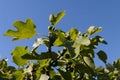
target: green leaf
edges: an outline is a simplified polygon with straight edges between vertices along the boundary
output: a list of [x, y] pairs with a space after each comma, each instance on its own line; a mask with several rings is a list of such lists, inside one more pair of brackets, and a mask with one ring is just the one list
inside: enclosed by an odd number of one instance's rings
[[120, 58], [118, 58], [117, 61], [117, 66], [120, 66]]
[[73, 45], [73, 46], [75, 49], [75, 54], [76, 54], [74, 58], [75, 58], [80, 54], [80, 50], [81, 46], [88, 46], [90, 43], [90, 41], [88, 37], [84, 36], [80, 36], [80, 37], [76, 39]]
[[79, 33], [79, 31], [77, 29], [73, 28], [71, 30], [70, 28], [69, 34], [70, 38], [74, 41], [75, 41]]
[[76, 39], [75, 44], [76, 46], [76, 44], [81, 45], [83, 45], [88, 46], [90, 43], [90, 41], [88, 37], [84, 36], [80, 36], [80, 37]]
[[35, 80], [39, 80], [40, 78], [41, 72], [41, 68], [35, 67], [35, 71], [36, 69], [34, 76], [35, 76]]
[[4, 35], [5, 36], [11, 36], [14, 38], [12, 39], [13, 41], [18, 40], [25, 39], [29, 39], [35, 35], [36, 33], [36, 28], [32, 20], [31, 19], [27, 19], [26, 22], [18, 21], [14, 22], [13, 25], [17, 30], [13, 30], [9, 29]]
[[61, 77], [62, 76], [56, 75], [51, 79], [54, 80], [62, 80]]
[[40, 55], [32, 53], [29, 53], [22, 56], [23, 59], [32, 60], [41, 60], [50, 58], [55, 59], [57, 58], [58, 54], [54, 52], [48, 53], [50, 52], [42, 52]]
[[56, 33], [57, 37], [58, 36], [54, 43], [53, 42], [54, 46], [63, 46], [65, 44], [66, 40], [65, 36], [66, 36], [64, 32], [59, 31], [57, 32]]
[[96, 37], [100, 43], [107, 44], [107, 42], [100, 36], [96, 36]]
[[11, 80], [23, 80], [24, 76], [25, 76], [22, 72], [21, 70], [17, 70], [17, 71], [13, 73], [13, 76]]
[[96, 68], [95, 67], [95, 65], [93, 59], [87, 56], [84, 56], [83, 58], [86, 64], [92, 69]]
[[51, 59], [46, 59], [38, 61], [40, 62], [40, 67], [44, 67], [49, 66]]
[[72, 80], [72, 77], [70, 72], [65, 72], [59, 69], [58, 70], [59, 72], [64, 79], [65, 80]]
[[84, 49], [80, 51], [80, 54], [83, 56], [89, 56], [90, 58], [94, 58], [94, 50], [93, 49], [89, 49], [81, 48]]
[[7, 61], [4, 59], [0, 61], [0, 69], [3, 68], [7, 67]]
[[74, 58], [76, 58], [80, 53], [80, 45], [76, 45], [74, 50], [75, 54]]
[[90, 26], [88, 30], [85, 32], [90, 35], [91, 35], [102, 31], [102, 27], [95, 28], [94, 26]]
[[39, 59], [45, 59], [49, 58], [56, 59], [58, 55], [58, 54], [54, 52], [48, 53], [50, 52], [42, 52], [39, 57]]
[[56, 16], [52, 14], [51, 14], [49, 18], [51, 25], [55, 25], [54, 26], [64, 17], [65, 13], [65, 11], [61, 11], [63, 12], [59, 12]]
[[30, 53], [28, 47], [21, 46], [17, 46], [11, 53], [11, 54], [13, 57], [13, 62], [19, 66], [21, 66], [25, 65], [28, 61], [28, 60], [22, 58], [22, 56], [28, 53]]
[[63, 46], [65, 41], [65, 39], [61, 37], [60, 39], [60, 37], [56, 39], [54, 43], [54, 46]]
[[73, 46], [73, 42], [69, 41], [66, 41], [65, 46], [67, 49], [67, 53], [70, 54], [71, 58], [72, 58], [76, 55], [73, 47], [71, 46]]
[[107, 44], [107, 42], [100, 36], [96, 36], [93, 38], [91, 38], [91, 41], [90, 48], [97, 48], [99, 42], [100, 43]]
[[105, 63], [106, 63], [107, 57], [106, 53], [104, 51], [100, 50], [97, 54], [100, 60], [101, 60]]
[[99, 68], [98, 66], [95, 70], [98, 72], [103, 72], [104, 70], [104, 69], [101, 65]]

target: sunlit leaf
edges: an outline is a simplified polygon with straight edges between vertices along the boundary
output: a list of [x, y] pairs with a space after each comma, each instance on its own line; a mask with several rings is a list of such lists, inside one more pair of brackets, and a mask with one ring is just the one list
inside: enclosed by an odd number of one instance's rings
[[65, 15], [65, 11], [61, 11], [63, 12], [59, 12], [56, 16], [53, 14], [50, 15], [49, 19], [51, 24], [55, 26], [64, 16]]
[[80, 50], [81, 46], [88, 46], [90, 43], [90, 41], [88, 37], [84, 36], [80, 36], [80, 37], [76, 39], [73, 45], [73, 46], [75, 49], [75, 55], [76, 53], [75, 58], [80, 54]]
[[76, 40], [77, 36], [78, 36], [79, 32], [77, 29], [73, 28], [71, 30], [70, 28], [69, 35], [70, 37], [73, 41]]
[[4, 59], [0, 61], [0, 69], [6, 67], [7, 65], [7, 61]]
[[34, 48], [32, 49], [34, 49], [45, 42], [44, 41], [42, 38], [37, 38], [32, 47]]
[[98, 72], [103, 72], [104, 70], [104, 69], [101, 65], [99, 68], [98, 66], [95, 70]]
[[88, 37], [84, 36], [80, 36], [80, 37], [76, 39], [75, 44], [88, 46], [90, 43], [90, 41]]
[[53, 42], [54, 46], [63, 46], [64, 45], [66, 41], [65, 37], [65, 33], [60, 31], [56, 32], [57, 35], [58, 36], [54, 43]]
[[90, 26], [88, 30], [85, 32], [90, 35], [91, 35], [102, 31], [102, 27], [95, 28], [94, 26]]
[[40, 67], [42, 67], [49, 66], [51, 59], [46, 59], [38, 61], [40, 62]]
[[49, 80], [49, 76], [45, 74], [41, 74], [40, 80]]
[[84, 56], [83, 58], [85, 62], [90, 68], [94, 69], [95, 67], [95, 65], [93, 59], [87, 56]]
[[105, 63], [106, 63], [107, 57], [106, 53], [104, 51], [100, 50], [97, 54], [100, 60], [101, 60]]
[[80, 53], [80, 45], [76, 45], [74, 50], [75, 54], [74, 58], [76, 58]]
[[25, 76], [21, 70], [17, 70], [17, 71], [13, 73], [13, 76], [11, 80], [23, 80], [24, 76]]
[[11, 53], [13, 57], [13, 62], [19, 66], [22, 66], [28, 62], [28, 60], [22, 58], [22, 56], [28, 53], [29, 53], [29, 51], [28, 47], [21, 46], [17, 46]]
[[120, 66], [120, 58], [118, 58], [117, 61], [117, 65]]
[[14, 22], [13, 25], [17, 30], [13, 30], [9, 29], [4, 35], [5, 36], [11, 36], [14, 38], [12, 39], [13, 41], [18, 40], [25, 39], [29, 39], [35, 35], [36, 33], [36, 28], [32, 20], [31, 19], [27, 19], [26, 22], [18, 21]]
[[41, 68], [35, 67], [36, 69], [36, 71], [34, 75], [35, 75], [35, 80], [39, 80], [41, 75]]

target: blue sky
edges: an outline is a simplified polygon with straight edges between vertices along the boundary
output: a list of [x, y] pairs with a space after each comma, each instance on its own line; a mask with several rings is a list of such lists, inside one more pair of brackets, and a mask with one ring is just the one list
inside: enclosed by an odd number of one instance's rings
[[[98, 48], [98, 50], [102, 49], [103, 50], [107, 53], [108, 57], [108, 62], [111, 62], [115, 60], [120, 57], [120, 35], [119, 37], [120, 31], [120, 1], [118, 0], [73, 0], [75, 1], [71, 0], [67, 1], [67, 0], [62, 1], [60, 0], [18, 0], [0, 0], [0, 59], [8, 57], [9, 59], [8, 63], [11, 65], [14, 65], [11, 63], [12, 59], [10, 53], [14, 48], [16, 46], [25, 46], [27, 45], [31, 47], [36, 37], [33, 37], [35, 38], [29, 40], [25, 40], [13, 42], [10, 40], [13, 38], [8, 37], [4, 37], [3, 35], [7, 30], [8, 29], [14, 29], [14, 27], [12, 25], [13, 22], [17, 20], [21, 20], [25, 22], [26, 18], [30, 18], [33, 20], [37, 27], [37, 33], [46, 34], [47, 34], [47, 29], [49, 25], [49, 21], [48, 19], [50, 14], [52, 13], [56, 14], [56, 13], [61, 11], [64, 10], [66, 11], [66, 15], [65, 16], [57, 26], [57, 28], [61, 28], [64, 31], [68, 31], [71, 27], [75, 27], [76, 28], [82, 32], [86, 31], [89, 27], [93, 25], [97, 27], [101, 26], [103, 29], [102, 33], [97, 34], [103, 36], [104, 38], [108, 43], [108, 45], [104, 45], [100, 44], [100, 45]], [[103, 63], [102, 62], [96, 59], [95, 59], [98, 65], [100, 65]], [[41, 48], [41, 50], [43, 50], [44, 51], [46, 49]]]

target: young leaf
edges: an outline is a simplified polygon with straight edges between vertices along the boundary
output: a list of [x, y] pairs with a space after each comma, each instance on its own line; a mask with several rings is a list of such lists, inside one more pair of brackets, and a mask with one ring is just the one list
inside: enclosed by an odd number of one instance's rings
[[28, 53], [30, 53], [29, 49], [27, 48], [29, 47], [17, 46], [11, 53], [11, 54], [13, 57], [13, 62], [19, 66], [22, 66], [28, 62], [28, 60], [22, 58], [22, 56]]
[[88, 30], [85, 32], [90, 35], [91, 35], [95, 33], [101, 32], [102, 30], [102, 28], [101, 27], [95, 28], [94, 26], [90, 26]]
[[57, 37], [58, 36], [54, 43], [53, 42], [54, 46], [63, 46], [64, 45], [66, 41], [65, 37], [65, 33], [60, 31], [56, 32]]
[[32, 37], [36, 34], [36, 28], [32, 20], [31, 19], [27, 19], [26, 22], [18, 21], [14, 22], [13, 25], [17, 30], [17, 31], [9, 29], [4, 35], [5, 36], [12, 36], [13, 37], [12, 41], [24, 39], [28, 39]]
[[63, 12], [60, 12], [56, 15], [58, 16], [54, 16], [52, 13], [49, 18], [51, 25], [55, 25], [54, 26], [64, 17], [65, 13], [65, 11], [61, 11]]
[[106, 53], [104, 51], [100, 50], [97, 54], [100, 60], [101, 60], [105, 63], [106, 63], [107, 57]]
[[78, 36], [79, 32], [77, 29], [73, 28], [71, 30], [70, 28], [69, 35], [70, 37], [73, 41], [76, 40], [77, 36]]

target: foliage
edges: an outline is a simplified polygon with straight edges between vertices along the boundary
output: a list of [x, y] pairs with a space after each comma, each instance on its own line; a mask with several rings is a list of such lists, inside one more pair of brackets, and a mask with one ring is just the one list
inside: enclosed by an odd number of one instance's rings
[[[13, 58], [13, 62], [20, 68], [16, 68], [12, 66], [8, 66], [7, 63], [7, 59], [4, 59], [0, 61], [0, 77], [5, 79], [12, 80], [62, 80], [119, 80], [120, 78], [120, 59], [119, 59], [111, 64], [107, 62], [107, 56], [105, 52], [101, 50], [100, 50], [96, 53], [93, 51], [98, 48], [97, 47], [99, 43], [107, 44], [107, 42], [100, 36], [93, 35], [103, 30], [102, 29], [101, 27], [95, 28], [94, 26], [90, 26], [86, 32], [82, 33], [76, 29], [75, 28], [71, 28], [68, 32], [65, 32], [60, 29], [56, 29], [55, 27], [58, 22], [64, 17], [65, 13], [66, 12], [62, 11], [55, 16], [54, 14], [51, 14], [49, 19], [51, 24], [48, 28], [48, 36], [43, 38], [37, 38], [34, 44], [33, 45], [33, 49], [29, 50], [28, 46], [16, 46], [14, 50], [11, 53], [11, 54]], [[17, 31], [15, 31], [10, 29], [3, 35], [7, 36], [11, 36], [13, 37], [13, 41], [32, 38], [36, 33], [36, 28], [32, 20], [27, 18], [26, 23], [21, 21], [17, 21], [13, 24], [17, 29]], [[105, 64], [105, 67], [100, 66], [96, 66], [94, 60], [95, 55], [97, 55], [100, 60]], [[45, 44], [47, 50], [44, 52], [38, 53], [37, 49], [43, 44]], [[61, 50], [57, 52], [52, 50], [52, 47], [62, 47], [62, 49]]]

